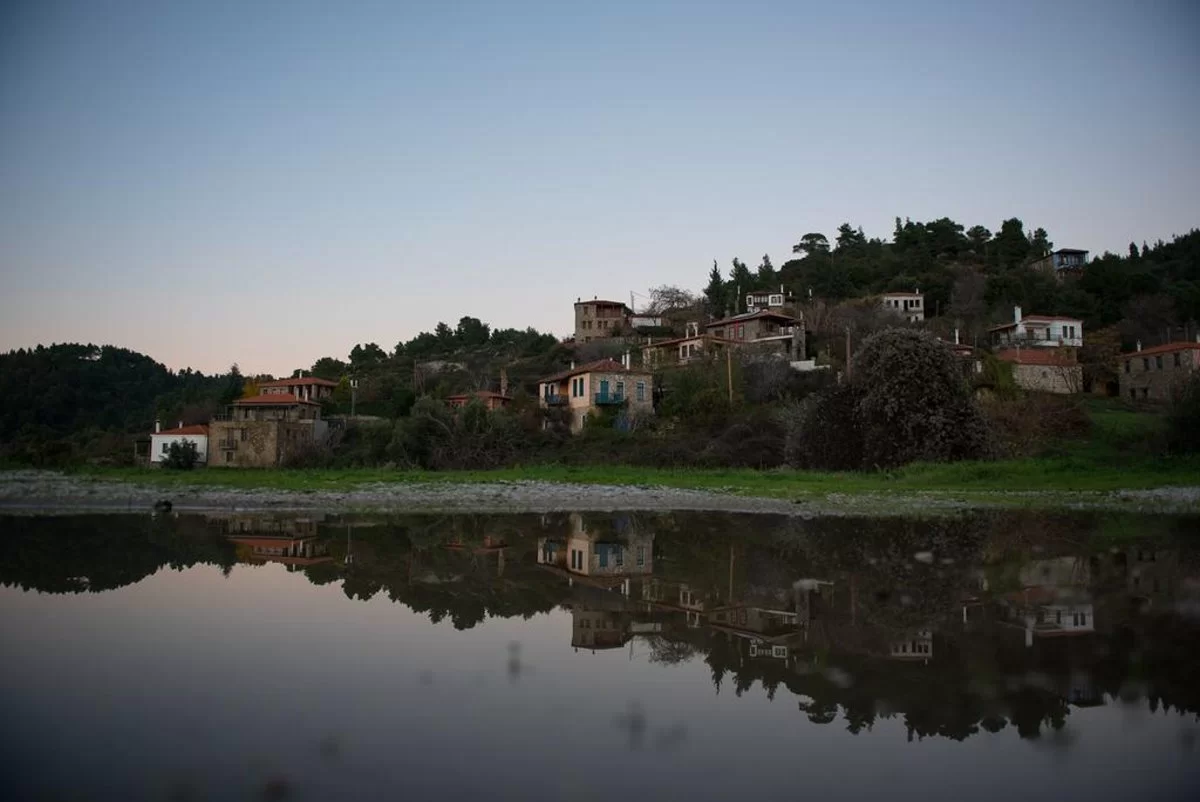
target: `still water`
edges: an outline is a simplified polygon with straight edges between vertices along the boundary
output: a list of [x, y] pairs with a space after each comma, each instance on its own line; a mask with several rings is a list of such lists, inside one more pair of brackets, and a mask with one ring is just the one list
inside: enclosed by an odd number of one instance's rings
[[1200, 777], [1200, 519], [991, 513], [944, 519], [810, 519], [683, 513], [372, 517], [328, 515], [0, 517], [0, 767], [5, 799], [606, 799], [1195, 799]]

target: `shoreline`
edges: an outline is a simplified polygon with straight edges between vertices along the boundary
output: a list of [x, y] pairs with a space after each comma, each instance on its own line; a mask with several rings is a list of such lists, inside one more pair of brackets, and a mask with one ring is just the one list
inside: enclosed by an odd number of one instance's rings
[[947, 515], [976, 510], [1033, 509], [1183, 514], [1200, 512], [1200, 486], [1098, 491], [899, 490], [891, 492], [797, 492], [790, 498], [750, 495], [720, 488], [694, 489], [653, 484], [581, 483], [528, 479], [367, 482], [342, 489], [313, 489], [245, 488], [205, 484], [160, 484], [28, 470], [0, 472], [0, 514], [140, 513], [152, 511], [159, 502], [169, 502], [175, 512], [233, 511], [286, 513], [317, 510], [389, 513], [519, 513], [640, 511], [682, 510], [798, 516], [842, 516]]

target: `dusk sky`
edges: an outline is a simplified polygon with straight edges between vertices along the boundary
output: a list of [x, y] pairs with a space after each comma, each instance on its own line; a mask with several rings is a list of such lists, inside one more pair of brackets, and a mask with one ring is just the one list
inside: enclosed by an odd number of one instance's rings
[[1200, 227], [1200, 7], [1192, 0], [1172, 2], [609, 2], [353, 3], [259, 2], [10, 2], [0, 10], [0, 350], [51, 342], [112, 343], [144, 352], [171, 367], [287, 374], [325, 355], [344, 358], [355, 343], [376, 342], [388, 350], [419, 332], [470, 314], [494, 325], [569, 333], [576, 296], [624, 298], [664, 283], [700, 290], [715, 258], [726, 271], [735, 255], [754, 267], [765, 252], [779, 266], [802, 234], [852, 222], [871, 236], [890, 237], [896, 215], [922, 221], [944, 216], [996, 230], [1006, 216], [1046, 228], [1056, 246], [1115, 251]]

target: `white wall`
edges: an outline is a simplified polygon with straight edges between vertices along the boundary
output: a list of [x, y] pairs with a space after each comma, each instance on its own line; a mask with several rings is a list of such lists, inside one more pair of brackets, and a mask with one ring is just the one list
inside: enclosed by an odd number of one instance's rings
[[185, 441], [195, 443], [199, 462], [206, 463], [207, 459], [208, 435], [177, 435], [151, 434], [151, 441], [150, 462], [155, 463], [160, 463], [167, 457], [166, 450], [169, 449], [171, 443]]

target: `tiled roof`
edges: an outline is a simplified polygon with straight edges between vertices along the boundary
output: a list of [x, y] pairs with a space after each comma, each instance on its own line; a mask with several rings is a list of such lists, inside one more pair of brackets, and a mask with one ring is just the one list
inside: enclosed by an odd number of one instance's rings
[[152, 433], [153, 435], [162, 436], [208, 435], [208, 429], [207, 425], [200, 424], [196, 425], [191, 425]]
[[882, 294], [885, 297], [923, 297], [924, 293], [901, 291], [895, 292], [886, 292]]
[[447, 400], [463, 400], [475, 397], [483, 399], [492, 398], [507, 400], [511, 400], [511, 396], [505, 395], [498, 392], [487, 390], [481, 390], [470, 393], [451, 395], [447, 397]]
[[795, 322], [795, 318], [784, 314], [767, 310], [762, 310], [751, 313], [745, 313], [707, 323], [705, 328], [710, 328], [731, 323], [739, 323], [755, 319], [770, 318], [791, 322]]
[[1032, 349], [1015, 349], [999, 351], [995, 356], [1002, 361], [1016, 364], [1027, 365], [1058, 366], [1066, 367], [1078, 365], [1072, 355], [1064, 354], [1052, 349]]
[[1082, 322], [1081, 319], [1072, 317], [1062, 316], [1032, 315], [1023, 316], [1023, 321], [1045, 321], [1052, 322], [1056, 321], [1077, 322]]
[[306, 386], [311, 385], [320, 386], [337, 387], [337, 382], [315, 377], [301, 377], [299, 378], [285, 379], [263, 382], [258, 385], [260, 388], [267, 387], [294, 386]]
[[594, 299], [588, 300], [584, 299], [576, 302], [576, 306], [580, 305], [591, 304], [618, 306], [628, 308], [627, 304], [621, 301], [615, 301], [600, 299]]
[[[621, 363], [611, 359], [602, 359], [540, 379], [539, 383], [559, 382], [572, 377], [588, 373], [602, 372], [607, 373], [630, 373], [634, 372], [624, 367]], [[644, 373], [648, 371], [637, 371]]]
[[676, 345], [685, 342], [700, 340], [709, 341], [722, 344], [734, 342], [726, 338], [723, 338], [708, 334], [699, 334], [699, 335], [676, 338], [665, 340], [651, 342], [642, 346], [644, 348], [656, 348], [662, 346]]
[[299, 398], [292, 394], [265, 394], [256, 396], [238, 399], [232, 403], [236, 406], [253, 405], [276, 406], [291, 406], [301, 404], [320, 406], [317, 402]]
[[1121, 358], [1131, 358], [1139, 356], [1151, 355], [1175, 352], [1189, 350], [1200, 350], [1200, 343], [1194, 342], [1176, 342], [1143, 349], [1139, 351], [1121, 354]]

